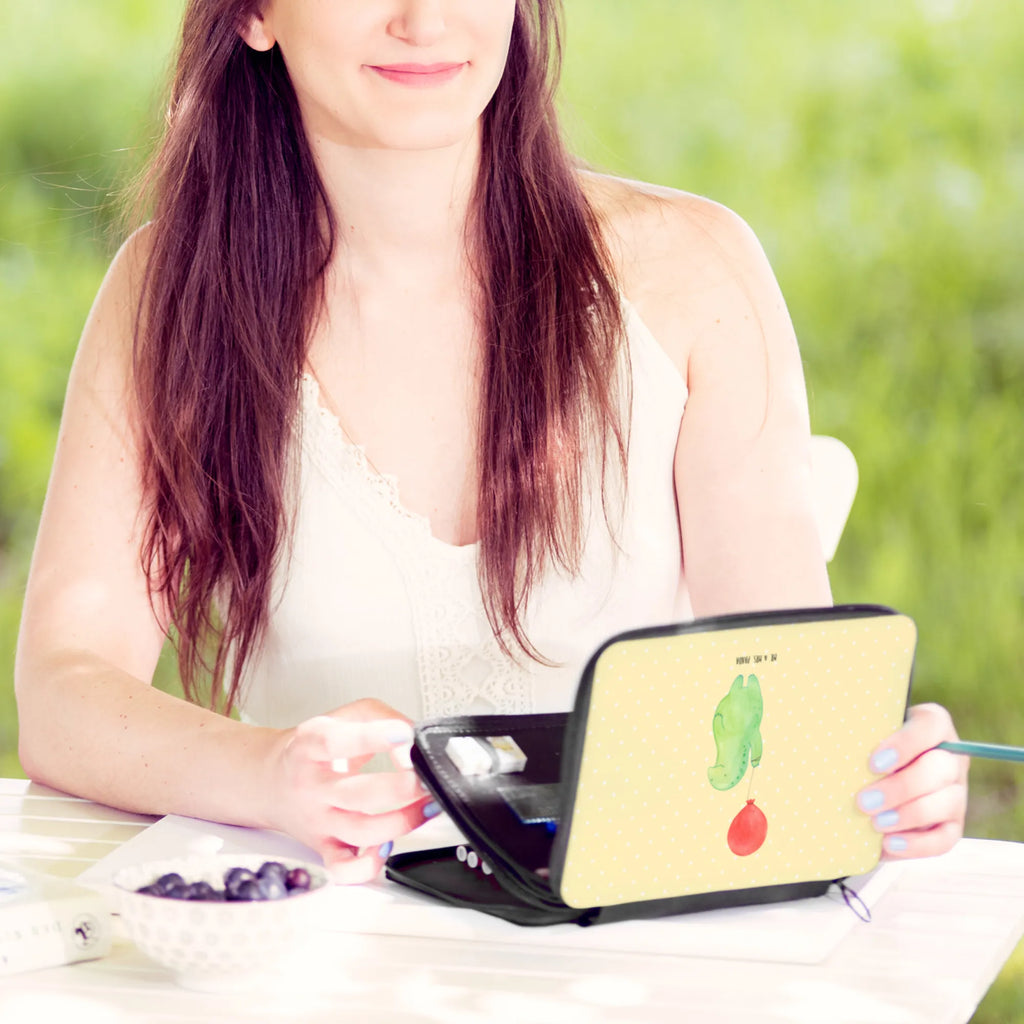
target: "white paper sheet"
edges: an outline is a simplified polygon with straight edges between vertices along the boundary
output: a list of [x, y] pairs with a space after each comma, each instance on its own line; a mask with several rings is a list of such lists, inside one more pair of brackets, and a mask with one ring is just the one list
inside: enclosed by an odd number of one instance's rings
[[[527, 929], [475, 911], [453, 908], [381, 878], [365, 886], [334, 887], [321, 924], [325, 932], [382, 934], [614, 952], [654, 953], [728, 959], [809, 964], [823, 962], [853, 928], [872, 926], [859, 921], [834, 888], [826, 896], [806, 900], [580, 928], [571, 924]], [[230, 826], [168, 815], [83, 872], [78, 881], [103, 890], [122, 866], [194, 854], [255, 853], [319, 860], [314, 853], [297, 841], [279, 833]], [[462, 842], [460, 834], [446, 817], [428, 823], [396, 844], [396, 852], [445, 846]], [[869, 907], [874, 906], [899, 872], [898, 864], [886, 864], [870, 874], [847, 882]]]

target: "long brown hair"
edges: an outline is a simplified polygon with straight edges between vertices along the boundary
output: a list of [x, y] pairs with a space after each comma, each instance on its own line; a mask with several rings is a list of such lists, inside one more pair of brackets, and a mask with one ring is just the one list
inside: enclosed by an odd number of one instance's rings
[[[152, 597], [169, 607], [185, 693], [197, 700], [204, 674], [210, 676], [210, 703], [229, 708], [238, 700], [245, 662], [256, 651], [268, 619], [271, 582], [286, 547], [286, 468], [310, 333], [322, 305], [324, 275], [337, 241], [332, 213], [302, 126], [298, 103], [279, 51], [256, 52], [244, 44], [237, 31], [257, 5], [253, 0], [189, 0], [164, 137], [145, 181], [152, 208], [151, 246], [137, 322], [134, 355], [146, 513], [142, 555]], [[618, 293], [600, 229], [558, 131], [553, 95], [560, 61], [560, 0], [519, 0], [506, 72], [483, 118], [483, 152], [467, 240], [480, 279], [485, 330], [478, 460], [479, 579], [487, 615], [503, 648], [544, 660], [527, 636], [522, 622], [531, 588], [548, 566], [578, 571], [583, 542], [582, 507], [587, 474], [598, 465], [603, 499], [609, 450], [625, 472], [627, 441], [619, 390], [622, 323]]]

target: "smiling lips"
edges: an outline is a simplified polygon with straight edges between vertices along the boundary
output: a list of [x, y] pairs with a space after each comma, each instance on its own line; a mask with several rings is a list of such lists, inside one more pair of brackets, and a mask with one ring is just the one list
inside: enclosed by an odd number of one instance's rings
[[455, 63], [415, 64], [409, 63], [380, 66], [370, 66], [370, 69], [389, 81], [412, 88], [429, 88], [442, 85], [452, 80], [467, 66], [465, 62]]

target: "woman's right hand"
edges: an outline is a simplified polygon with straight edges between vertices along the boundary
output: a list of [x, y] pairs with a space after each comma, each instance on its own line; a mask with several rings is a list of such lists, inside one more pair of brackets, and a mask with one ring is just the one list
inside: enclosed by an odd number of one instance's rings
[[[298, 839], [321, 855], [331, 879], [342, 884], [358, 884], [374, 879], [390, 852], [392, 841], [422, 824], [439, 811], [411, 768], [407, 752], [414, 735], [410, 721], [382, 702], [367, 699], [348, 704], [326, 715], [314, 717], [285, 732], [273, 760], [270, 791], [273, 795], [269, 816], [274, 826]], [[390, 753], [395, 771], [359, 772], [374, 754]]]

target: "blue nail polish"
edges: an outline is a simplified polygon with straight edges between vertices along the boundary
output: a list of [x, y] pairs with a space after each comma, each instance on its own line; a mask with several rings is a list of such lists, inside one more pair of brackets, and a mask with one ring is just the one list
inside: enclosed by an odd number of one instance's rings
[[907, 847], [907, 840], [900, 836], [891, 836], [886, 838], [885, 843], [886, 848], [891, 852], [898, 853], [906, 851]]
[[386, 724], [386, 741], [393, 745], [398, 745], [411, 742], [414, 738], [411, 726], [404, 722], [394, 721]]
[[393, 850], [394, 844], [392, 840], [380, 846], [379, 854], [382, 859], [387, 859]]
[[881, 807], [884, 802], [884, 794], [878, 790], [868, 790], [861, 793], [858, 798], [859, 805], [863, 811], [870, 812], [876, 810]]
[[871, 767], [873, 771], [879, 774], [886, 773], [894, 767], [898, 760], [898, 754], [893, 748], [887, 748], [875, 754], [871, 760]]
[[442, 809], [438, 803], [433, 801], [423, 806], [423, 814], [425, 819], [430, 819], [435, 817], [440, 814]]
[[899, 815], [897, 811], [893, 810], [889, 810], [879, 814], [874, 820], [876, 825], [880, 828], [888, 828], [896, 825], [899, 821]]

